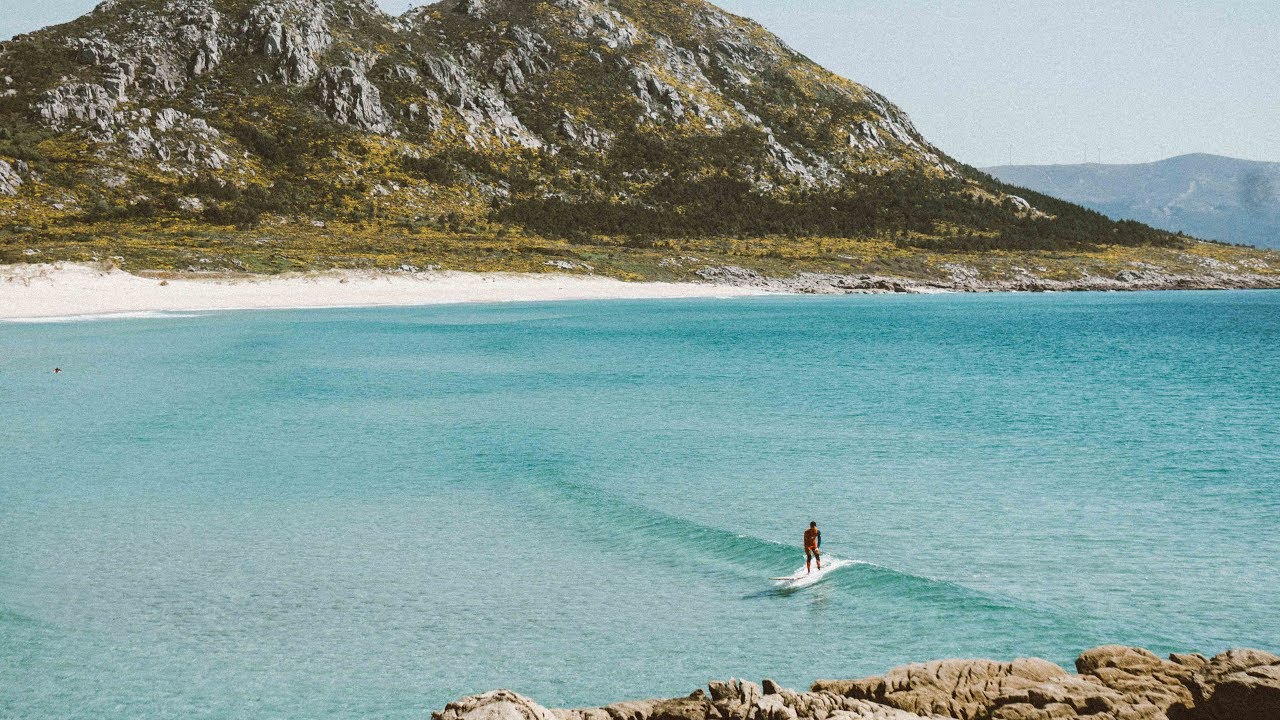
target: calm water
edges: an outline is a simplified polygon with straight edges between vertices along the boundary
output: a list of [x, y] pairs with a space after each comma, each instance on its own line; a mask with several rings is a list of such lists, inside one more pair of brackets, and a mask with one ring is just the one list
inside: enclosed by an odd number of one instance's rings
[[[686, 693], [710, 678], [771, 677], [798, 687], [817, 677], [857, 677], [930, 657], [1038, 655], [1067, 664], [1083, 649], [1110, 641], [1212, 653], [1233, 645], [1280, 648], [1280, 292], [706, 300], [279, 312], [0, 326], [0, 718], [416, 718], [460, 695], [506, 685], [557, 706]], [[766, 579], [799, 567], [798, 537], [810, 518], [820, 522], [829, 556], [861, 561], [800, 592], [776, 594]]]

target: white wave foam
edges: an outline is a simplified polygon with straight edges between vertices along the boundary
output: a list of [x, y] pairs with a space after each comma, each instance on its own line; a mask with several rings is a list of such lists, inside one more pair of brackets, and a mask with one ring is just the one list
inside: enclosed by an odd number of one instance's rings
[[804, 566], [800, 567], [795, 573], [785, 578], [774, 579], [775, 585], [782, 590], [793, 590], [809, 586], [821, 581], [839, 569], [859, 564], [871, 564], [862, 561], [834, 558], [826, 558], [820, 571], [816, 569], [812, 572], [807, 573]]

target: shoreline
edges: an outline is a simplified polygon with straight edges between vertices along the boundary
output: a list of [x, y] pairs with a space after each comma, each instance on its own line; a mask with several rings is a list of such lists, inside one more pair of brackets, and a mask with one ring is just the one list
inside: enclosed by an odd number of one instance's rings
[[0, 321], [29, 321], [235, 310], [267, 310], [421, 306], [456, 304], [610, 299], [722, 298], [777, 294], [767, 289], [706, 283], [633, 283], [600, 276], [583, 276], [560, 273], [533, 274], [438, 271], [414, 273], [343, 270], [278, 275], [136, 275], [114, 268], [103, 268], [81, 263], [57, 263], [53, 264], [0, 266]]
[[800, 273], [790, 278], [770, 277], [736, 266], [711, 267], [698, 272], [699, 282], [629, 282], [603, 276], [554, 272], [526, 273], [443, 271], [412, 272], [337, 270], [276, 275], [160, 273], [137, 275], [115, 268], [82, 263], [61, 262], [50, 264], [0, 265], [0, 321], [15, 322], [212, 311], [426, 306], [452, 304], [584, 300], [721, 298], [778, 295], [903, 294], [1018, 292], [1280, 289], [1280, 276], [1221, 274], [1186, 276], [1145, 273], [1122, 278], [1087, 277], [1077, 281], [1058, 281], [1032, 277], [986, 281], [968, 277], [941, 282], [893, 276]]
[[1143, 648], [1109, 644], [1083, 652], [1076, 661], [1074, 674], [1042, 658], [1022, 658], [1006, 662], [976, 659], [949, 659], [899, 666], [880, 676], [851, 680], [817, 680], [807, 691], [796, 692], [767, 679], [758, 684], [744, 680], [713, 681], [684, 697], [625, 701], [594, 708], [551, 709], [508, 689], [464, 697], [431, 714], [432, 720], [1072, 720], [1270, 720], [1280, 717], [1280, 656], [1254, 649], [1232, 649], [1210, 658], [1197, 653], [1176, 653], [1163, 658]]

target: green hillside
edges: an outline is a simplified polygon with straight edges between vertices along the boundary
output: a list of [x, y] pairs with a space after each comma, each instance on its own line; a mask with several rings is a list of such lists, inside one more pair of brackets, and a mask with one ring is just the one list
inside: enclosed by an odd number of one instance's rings
[[392, 18], [364, 0], [109, 0], [81, 19], [4, 42], [0, 54], [0, 262], [108, 258], [133, 269], [183, 268], [270, 271], [338, 266], [538, 269], [562, 259], [624, 277], [686, 277], [706, 263], [736, 262], [768, 272], [894, 270], [926, 275], [942, 261], [934, 256], [1067, 253], [1100, 258], [1162, 253], [1170, 258], [1243, 252], [1209, 247], [1133, 222], [1116, 222], [1078, 206], [1011, 188], [948, 157], [924, 139], [900, 110], [875, 92], [820, 68], [759, 26], [697, 0], [447, 0]]

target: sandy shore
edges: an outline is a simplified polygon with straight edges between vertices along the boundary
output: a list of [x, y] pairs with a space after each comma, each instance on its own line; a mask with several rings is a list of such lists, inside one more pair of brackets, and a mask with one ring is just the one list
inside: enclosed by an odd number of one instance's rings
[[528, 274], [444, 272], [412, 273], [379, 273], [344, 271], [274, 276], [143, 277], [82, 264], [62, 263], [0, 266], [0, 319], [9, 320], [156, 312], [334, 307], [399, 306], [464, 303], [602, 299], [631, 299], [721, 297], [766, 294], [766, 289], [694, 283], [629, 283], [608, 278], [554, 273]]

